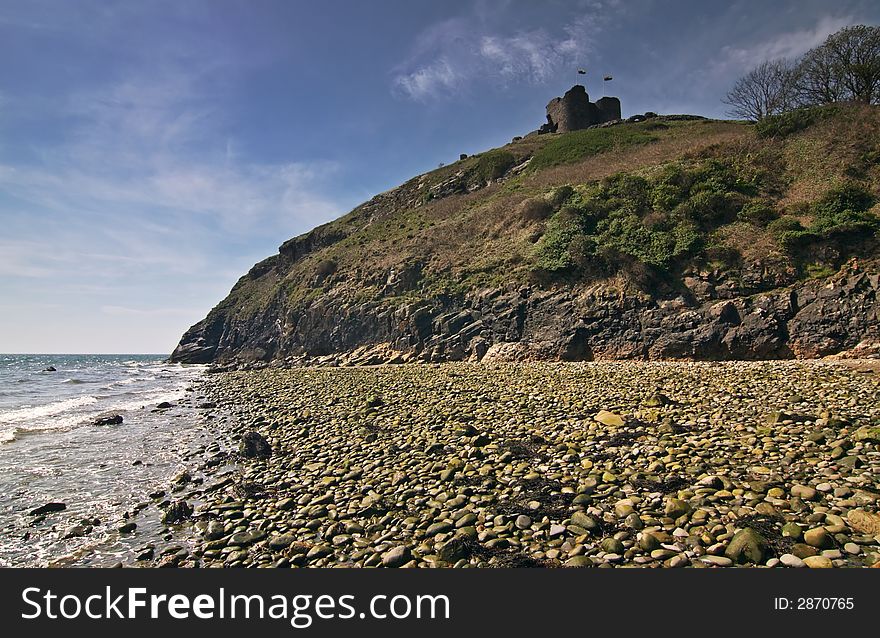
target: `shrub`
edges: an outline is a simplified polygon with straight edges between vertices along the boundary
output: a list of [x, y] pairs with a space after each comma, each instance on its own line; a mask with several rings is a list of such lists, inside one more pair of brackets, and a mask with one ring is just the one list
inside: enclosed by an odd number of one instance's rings
[[574, 188], [569, 185], [563, 185], [552, 191], [549, 198], [549, 201], [555, 211], [562, 207], [575, 193]]
[[875, 199], [872, 193], [859, 184], [850, 182], [828, 191], [813, 207], [815, 215], [830, 215], [842, 213], [847, 211], [860, 212], [866, 211], [874, 205]]
[[686, 190], [681, 186], [670, 184], [658, 184], [651, 190], [651, 201], [653, 208], [665, 211], [671, 211], [686, 198]]
[[552, 205], [542, 196], [538, 196], [523, 200], [518, 207], [518, 216], [522, 219], [529, 221], [533, 221], [545, 219], [551, 215], [553, 211]]
[[753, 200], [744, 205], [737, 215], [738, 220], [755, 226], [762, 227], [766, 226], [779, 217], [778, 212], [769, 204], [762, 200]]
[[514, 155], [508, 151], [497, 149], [482, 154], [477, 159], [474, 170], [479, 177], [484, 181], [490, 181], [498, 179], [504, 175], [516, 162]]
[[768, 229], [774, 236], [784, 232], [792, 232], [805, 230], [799, 220], [789, 216], [784, 216], [775, 220], [768, 225]]
[[690, 229], [686, 230], [677, 227], [671, 232], [647, 228], [637, 216], [627, 215], [607, 220], [600, 225], [601, 231], [597, 238], [597, 243], [603, 247], [612, 248], [641, 262], [659, 269], [667, 269], [673, 259], [686, 253], [693, 247], [695, 235]]
[[709, 190], [702, 190], [695, 193], [677, 209], [680, 213], [695, 222], [709, 226], [714, 226], [722, 222], [729, 220], [736, 211], [736, 201], [729, 193]]
[[575, 264], [569, 251], [569, 246], [575, 238], [583, 235], [583, 229], [576, 216], [563, 210], [549, 219], [544, 235], [536, 246], [536, 268], [551, 273], [557, 273], [571, 269]]
[[[709, 159], [698, 164], [670, 163], [647, 175], [619, 173], [593, 184], [579, 187], [570, 194], [559, 212], [547, 223], [547, 232], [536, 251], [536, 261], [539, 268], [549, 273], [578, 269], [585, 270], [603, 262], [612, 269], [629, 273], [634, 268], [657, 272], [671, 269], [680, 260], [705, 250], [707, 234], [738, 216], [767, 223], [777, 214], [764, 202], [750, 202], [748, 194], [756, 190], [755, 184], [730, 162]], [[778, 232], [808, 232], [799, 226], [791, 228], [780, 227]], [[783, 235], [786, 241], [793, 241], [796, 235]]]
[[834, 115], [840, 110], [834, 105], [804, 107], [776, 115], [769, 116], [756, 123], [756, 130], [758, 137], [765, 138], [772, 137], [783, 138], [803, 130], [818, 122]]
[[768, 230], [777, 242], [784, 248], [789, 250], [809, 242], [815, 239], [815, 235], [803, 227], [801, 223], [793, 217], [784, 216], [775, 220], [768, 225]]
[[875, 201], [874, 195], [859, 184], [847, 183], [830, 190], [806, 211], [813, 216], [809, 228], [804, 228], [795, 218], [784, 216], [770, 223], [768, 229], [777, 241], [787, 249], [793, 249], [818, 240], [832, 240], [854, 235], [875, 233], [880, 227], [880, 218], [868, 211]]

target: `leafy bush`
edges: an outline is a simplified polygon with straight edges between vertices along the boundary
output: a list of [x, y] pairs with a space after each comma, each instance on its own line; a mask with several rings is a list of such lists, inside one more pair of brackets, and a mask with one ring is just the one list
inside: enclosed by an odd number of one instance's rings
[[707, 160], [695, 165], [671, 163], [646, 176], [627, 173], [616, 174], [596, 183], [579, 187], [568, 197], [564, 206], [548, 223], [546, 234], [536, 247], [536, 267], [550, 273], [585, 268], [600, 264], [611, 270], [631, 270], [638, 265], [659, 271], [670, 270], [678, 260], [698, 253], [704, 249], [707, 235], [720, 225], [734, 219], [749, 201], [748, 193], [756, 191], [755, 183], [743, 177], [732, 164], [716, 160]]
[[876, 200], [873, 194], [857, 183], [849, 182], [828, 191], [814, 206], [814, 215], [831, 215], [848, 211], [854, 211], [861, 212], [866, 211], [872, 207]]
[[516, 162], [514, 155], [508, 151], [497, 149], [482, 154], [477, 159], [475, 166], [475, 173], [484, 181], [489, 181], [498, 179], [504, 175]]
[[880, 218], [868, 211], [875, 201], [874, 195], [858, 184], [848, 183], [830, 190], [819, 200], [809, 207], [808, 212], [812, 217], [809, 227], [805, 228], [795, 218], [784, 216], [770, 223], [768, 229], [777, 241], [786, 249], [793, 249], [820, 240], [832, 240], [854, 235], [875, 233], [880, 227]]
[[815, 236], [802, 225], [797, 219], [787, 216], [783, 216], [771, 222], [768, 226], [768, 230], [777, 242], [785, 249], [791, 249], [815, 239]]
[[571, 196], [558, 216], [552, 219], [546, 235], [538, 248], [539, 267], [552, 272], [590, 265], [599, 260], [615, 270], [638, 262], [662, 271], [669, 269], [676, 260], [698, 252], [705, 243], [704, 229], [710, 229], [737, 212], [741, 197], [736, 190], [743, 187], [730, 165], [717, 162], [705, 162], [693, 168], [671, 163], [649, 177], [624, 173], [614, 175], [596, 184], [580, 188]]
[[520, 218], [529, 221], [541, 220], [550, 216], [553, 212], [553, 208], [550, 202], [542, 196], [538, 196], [523, 200], [518, 207], [518, 213]]
[[772, 137], [784, 138], [807, 128], [820, 121], [835, 115], [840, 109], [834, 105], [825, 105], [800, 108], [780, 114], [766, 117], [756, 124], [757, 135], [762, 138]]
[[574, 188], [569, 185], [564, 185], [557, 188], [550, 194], [549, 201], [554, 210], [557, 210], [573, 196], [575, 192]]
[[768, 203], [762, 200], [754, 200], [746, 203], [742, 208], [737, 215], [738, 220], [760, 227], [766, 226], [779, 217], [778, 211]]
[[545, 232], [537, 246], [535, 252], [537, 269], [552, 273], [559, 273], [570, 269], [576, 265], [569, 248], [574, 239], [583, 236], [583, 228], [576, 215], [564, 209], [548, 220]]
[[875, 232], [880, 226], [880, 218], [868, 211], [875, 202], [874, 196], [860, 185], [853, 183], [848, 183], [827, 192], [813, 207], [813, 218], [810, 228], [813, 232], [827, 238], [839, 235]]

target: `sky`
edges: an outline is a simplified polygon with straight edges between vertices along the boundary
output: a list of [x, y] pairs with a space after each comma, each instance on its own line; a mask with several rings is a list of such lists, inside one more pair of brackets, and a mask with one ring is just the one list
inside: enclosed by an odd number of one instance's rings
[[604, 88], [621, 99], [624, 116], [647, 111], [725, 117], [721, 98], [737, 77], [767, 58], [797, 57], [846, 24], [880, 22], [880, 4], [873, 0], [799, 0], [718, 2], [681, 0], [395, 0], [363, 2], [332, 0], [129, 0], [0, 0], [0, 352], [169, 353], [187, 328], [205, 316], [254, 263], [274, 253], [283, 241], [339, 216], [374, 195], [447, 161], [503, 144], [540, 126], [547, 101], [582, 80], [594, 99], [601, 96], [603, 74], [614, 77]]

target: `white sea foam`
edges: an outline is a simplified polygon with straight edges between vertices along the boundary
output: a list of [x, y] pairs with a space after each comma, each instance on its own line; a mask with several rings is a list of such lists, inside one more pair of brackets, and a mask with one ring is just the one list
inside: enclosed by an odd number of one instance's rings
[[0, 423], [17, 423], [59, 414], [69, 410], [99, 402], [96, 398], [88, 395], [84, 395], [50, 403], [31, 407], [26, 407], [8, 411], [0, 414]]

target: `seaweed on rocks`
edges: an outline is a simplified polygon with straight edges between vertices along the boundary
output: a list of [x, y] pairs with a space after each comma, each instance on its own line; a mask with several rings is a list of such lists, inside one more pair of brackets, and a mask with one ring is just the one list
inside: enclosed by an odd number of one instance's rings
[[791, 549], [796, 542], [793, 538], [782, 535], [781, 526], [786, 522], [782, 516], [769, 514], [756, 514], [745, 516], [736, 520], [735, 525], [739, 528], [745, 528], [750, 527], [760, 534], [767, 541], [767, 547], [774, 556], [778, 557], [785, 553], [789, 553]]
[[[502, 515], [516, 515], [525, 513], [531, 516], [541, 517], [546, 516], [552, 519], [561, 519], [567, 517], [570, 507], [570, 495], [561, 493], [562, 484], [557, 481], [538, 479], [527, 484], [527, 488], [516, 497], [513, 501], [496, 505], [496, 511]], [[528, 506], [533, 501], [540, 504], [537, 508], [533, 509]]]
[[237, 497], [241, 499], [252, 499], [257, 500], [267, 498], [276, 494], [278, 490], [273, 487], [268, 487], [261, 483], [245, 481], [241, 481], [234, 485], [233, 489]]
[[648, 478], [638, 478], [631, 481], [632, 487], [651, 493], [657, 492], [665, 494], [673, 493], [691, 484], [692, 481], [683, 476], [672, 476], [663, 479], [655, 480]]
[[606, 447], [620, 447], [628, 444], [642, 436], [645, 433], [636, 431], [621, 431], [611, 437], [607, 440], [603, 442]]
[[515, 547], [503, 548], [490, 548], [470, 538], [459, 536], [448, 542], [444, 548], [452, 555], [463, 557], [475, 557], [484, 559], [488, 562], [494, 560], [493, 567], [502, 568], [553, 568], [558, 566], [557, 562], [546, 559], [537, 559], [524, 553], [521, 549]]
[[526, 442], [512, 441], [508, 440], [501, 443], [501, 447], [511, 454], [511, 458], [517, 460], [524, 460], [536, 458], [543, 459], [544, 455], [540, 450], [540, 445], [531, 439]]

